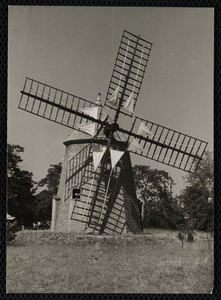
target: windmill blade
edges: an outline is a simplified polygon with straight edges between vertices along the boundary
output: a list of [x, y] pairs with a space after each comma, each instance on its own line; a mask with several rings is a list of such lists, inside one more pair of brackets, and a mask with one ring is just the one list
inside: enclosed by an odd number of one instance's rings
[[73, 187], [80, 187], [92, 177], [93, 173], [93, 159], [92, 155], [91, 144], [88, 144], [78, 152], [74, 157], [69, 160], [67, 167], [67, 171], [65, 183], [65, 199], [71, 196], [72, 191]]
[[[133, 95], [133, 111], [135, 108], [138, 97], [143, 80], [152, 45], [153, 44], [129, 32], [124, 30], [120, 44], [113, 70], [105, 101], [105, 105], [115, 110], [121, 109], [124, 105], [130, 96]], [[122, 107], [112, 106], [109, 101], [111, 97], [117, 89], [119, 91], [118, 96]], [[123, 109], [119, 112], [128, 116], [132, 116], [133, 113]]]
[[[136, 116], [130, 132], [119, 127], [119, 131], [127, 135], [129, 144], [135, 138], [136, 142], [138, 142], [141, 149], [131, 149], [130, 151], [136, 154], [179, 169], [193, 173], [195, 172], [200, 161], [204, 153], [208, 143], [193, 137], [146, 120], [142, 119]], [[137, 130], [141, 123], [152, 133], [147, 138], [143, 135], [137, 134]]]
[[84, 131], [74, 125], [84, 122], [87, 123], [93, 122], [97, 123], [101, 125], [106, 125], [105, 121], [101, 121], [101, 112], [97, 119], [83, 113], [81, 109], [92, 107], [96, 106], [94, 103], [77, 96], [71, 94], [61, 90], [40, 82], [29, 78], [26, 78], [23, 90], [21, 92], [21, 96], [18, 108], [51, 121], [79, 131], [84, 132]]

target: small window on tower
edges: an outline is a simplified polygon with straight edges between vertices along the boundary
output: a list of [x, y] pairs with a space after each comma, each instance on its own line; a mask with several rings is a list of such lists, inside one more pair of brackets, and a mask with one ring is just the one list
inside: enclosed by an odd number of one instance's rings
[[73, 188], [72, 193], [72, 199], [80, 199], [80, 188]]

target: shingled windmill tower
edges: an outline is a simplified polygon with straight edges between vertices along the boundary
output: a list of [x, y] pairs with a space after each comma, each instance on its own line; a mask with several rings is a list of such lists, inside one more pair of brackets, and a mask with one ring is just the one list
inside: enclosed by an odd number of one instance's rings
[[[136, 193], [130, 157], [130, 152], [188, 172], [195, 172], [208, 143], [201, 140], [138, 117], [134, 113], [139, 93], [143, 80], [152, 47], [151, 43], [134, 34], [124, 31], [122, 37], [113, 70], [104, 105], [99, 100], [95, 103], [86, 100], [35, 80], [27, 78], [20, 99], [19, 108], [36, 115], [74, 129], [65, 142], [66, 151], [62, 167], [62, 172], [58, 192], [53, 201], [52, 218], [52, 231], [76, 232], [90, 234], [120, 234], [124, 232], [141, 233], [142, 229], [140, 206]], [[129, 130], [123, 128], [119, 123], [122, 116], [132, 122]], [[108, 111], [112, 112], [114, 116], [111, 120]]]

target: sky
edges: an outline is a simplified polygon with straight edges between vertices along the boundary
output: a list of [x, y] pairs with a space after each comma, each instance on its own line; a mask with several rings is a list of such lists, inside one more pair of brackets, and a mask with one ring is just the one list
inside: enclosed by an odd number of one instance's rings
[[[121, 37], [124, 29], [134, 34], [139, 35], [153, 44], [152, 50], [139, 96], [136, 107], [135, 115], [208, 142], [208, 150], [213, 152], [213, 70], [214, 28], [214, 10], [210, 8], [177, 8], [95, 7], [9, 6], [8, 60], [8, 143], [21, 145], [25, 148], [21, 168], [33, 172], [34, 180], [38, 181], [45, 176], [50, 165], [63, 160], [65, 149], [63, 142], [73, 130], [17, 109], [21, 93], [26, 76], [94, 102], [99, 91], [104, 102]], [[138, 164], [149, 165], [153, 168], [167, 171], [177, 184], [173, 188], [176, 195], [184, 186], [184, 179], [186, 172], [131, 154], [132, 164]]]

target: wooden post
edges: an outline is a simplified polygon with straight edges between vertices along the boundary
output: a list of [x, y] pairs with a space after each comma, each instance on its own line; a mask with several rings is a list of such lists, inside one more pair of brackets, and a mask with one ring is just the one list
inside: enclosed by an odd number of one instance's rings
[[54, 232], [55, 232], [55, 228], [56, 222], [57, 211], [58, 201], [60, 201], [60, 197], [56, 196], [54, 196], [52, 202], [52, 216], [51, 221], [52, 219], [51, 224], [51, 231]]

